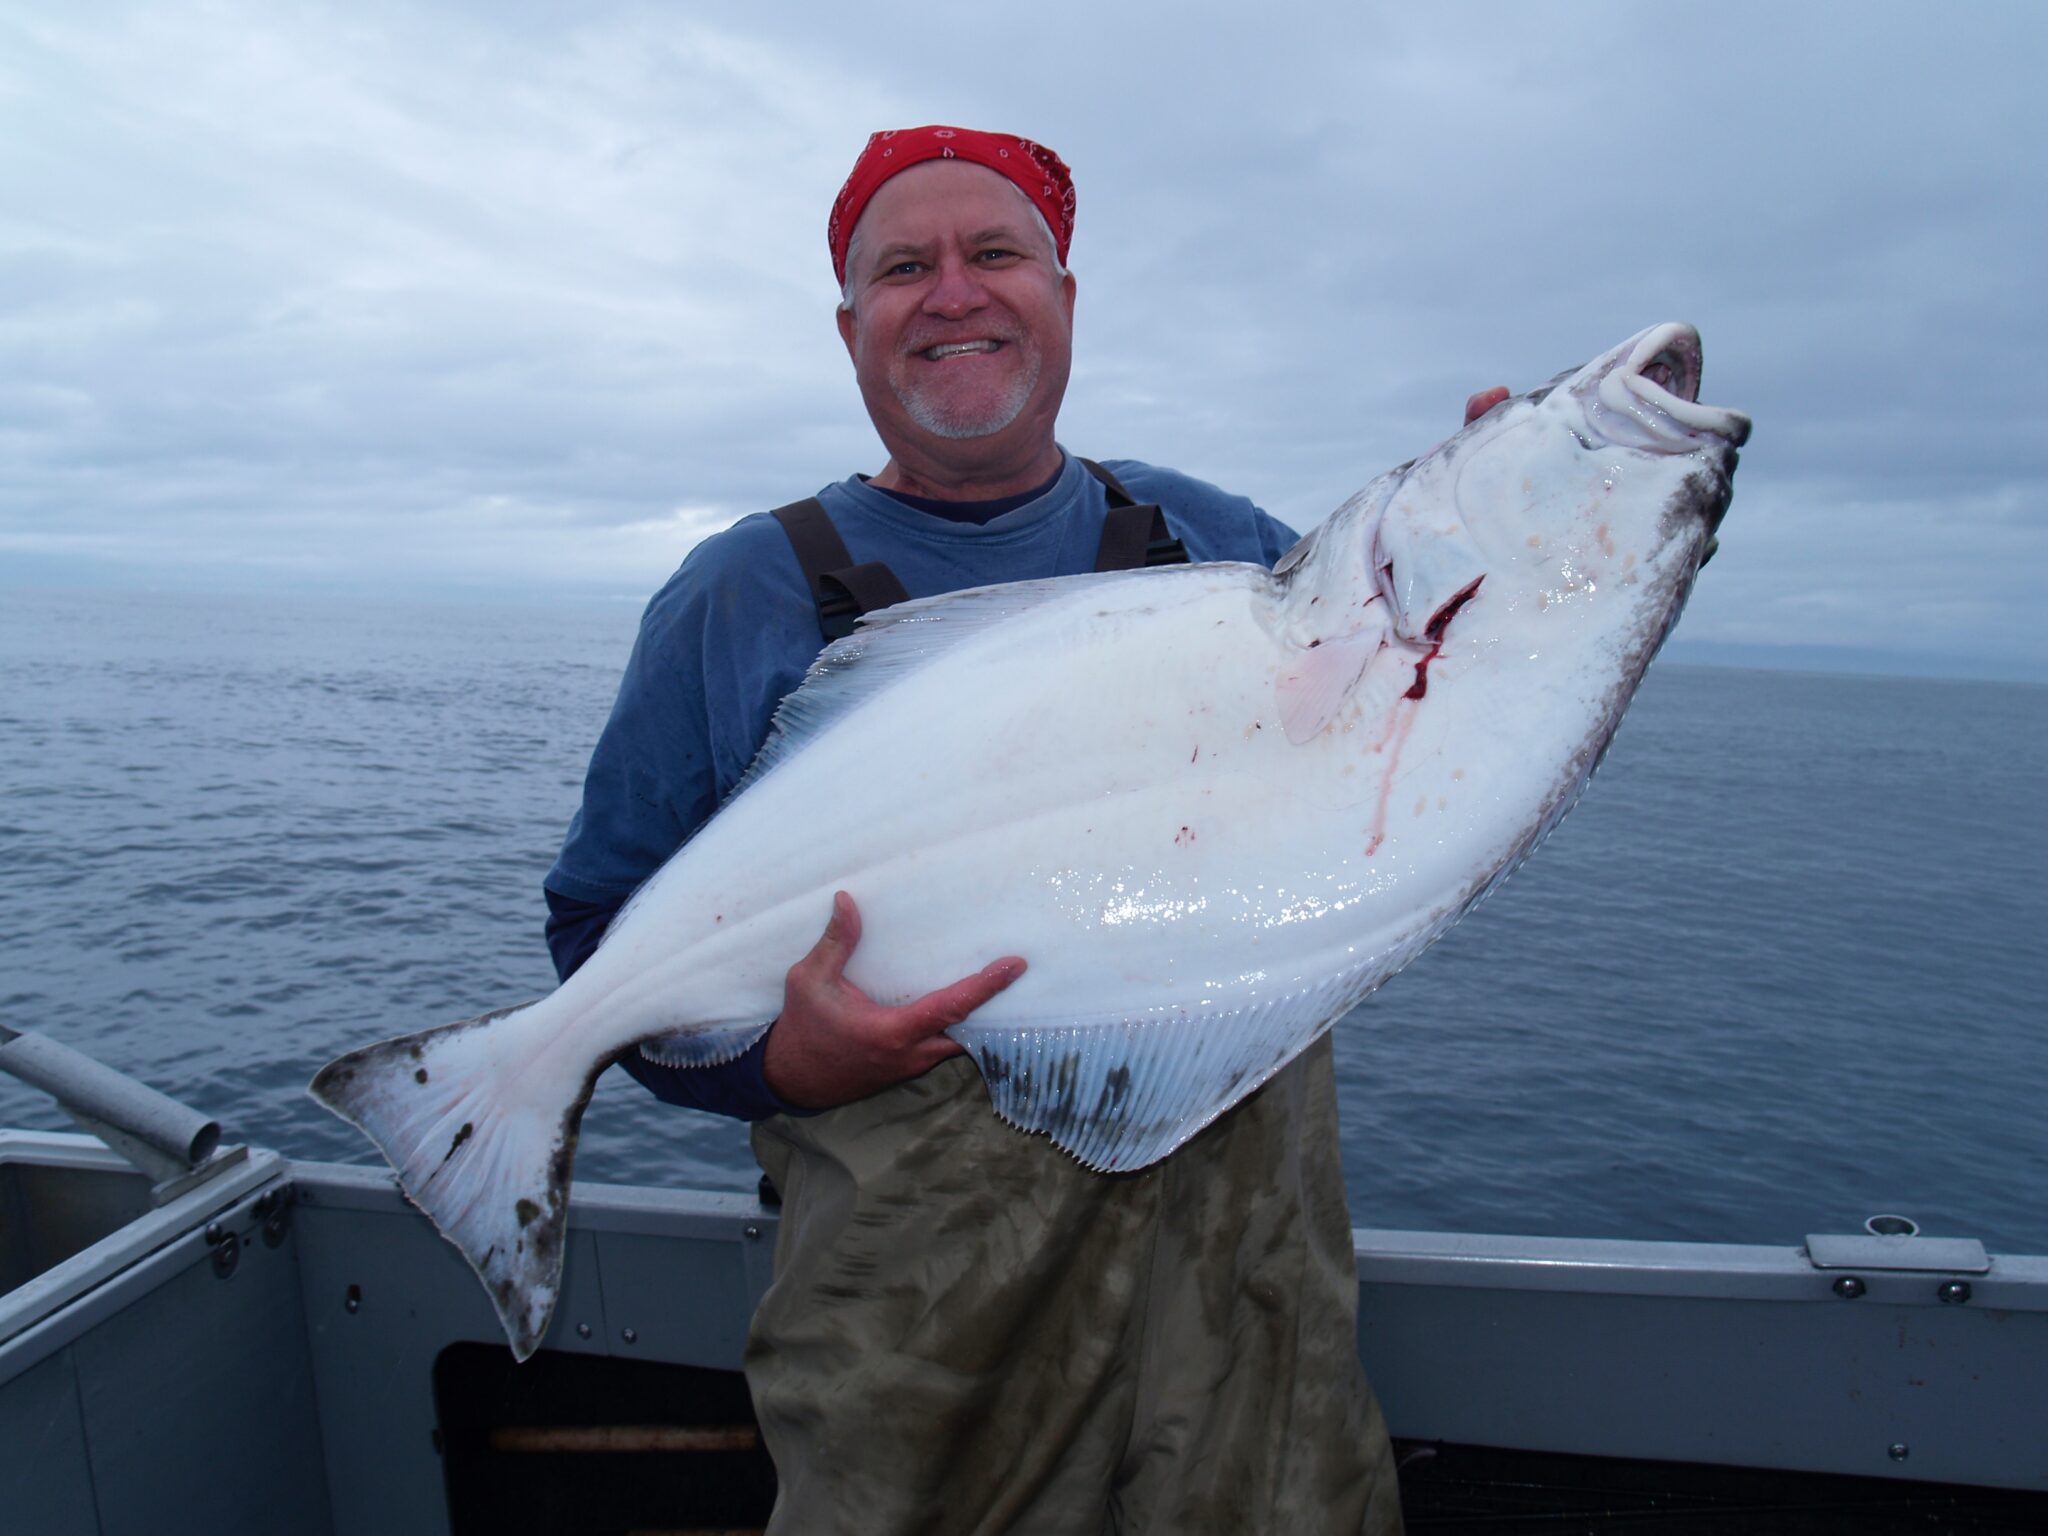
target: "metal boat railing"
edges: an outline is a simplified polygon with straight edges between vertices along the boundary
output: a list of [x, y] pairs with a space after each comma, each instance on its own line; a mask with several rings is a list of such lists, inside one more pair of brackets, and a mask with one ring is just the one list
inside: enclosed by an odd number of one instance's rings
[[[619, 1447], [617, 1428], [646, 1432], [655, 1419], [497, 1421], [502, 1338], [483, 1289], [382, 1168], [291, 1162], [266, 1149], [224, 1148], [215, 1122], [63, 1048], [8, 1030], [0, 1066], [44, 1087], [129, 1161], [84, 1136], [0, 1130], [0, 1531], [107, 1531], [207, 1526], [212, 1533], [464, 1531], [456, 1475], [501, 1492], [506, 1468], [601, 1466], [663, 1452]], [[1359, 1351], [1400, 1439], [1521, 1456], [1719, 1466], [1899, 1489], [1899, 1498], [2017, 1498], [2048, 1522], [2048, 1258], [1989, 1254], [1975, 1240], [1919, 1236], [1899, 1217], [1859, 1234], [1815, 1234], [1796, 1247], [1358, 1231]], [[540, 1362], [564, 1373], [668, 1371], [726, 1385], [701, 1422], [678, 1416], [652, 1439], [696, 1455], [706, 1424], [728, 1431], [745, 1419], [739, 1369], [751, 1310], [772, 1278], [777, 1213], [750, 1195], [580, 1184], [574, 1187], [560, 1304]], [[467, 1378], [483, 1419], [459, 1428], [449, 1405]], [[702, 1455], [738, 1465], [759, 1454], [726, 1437]]]

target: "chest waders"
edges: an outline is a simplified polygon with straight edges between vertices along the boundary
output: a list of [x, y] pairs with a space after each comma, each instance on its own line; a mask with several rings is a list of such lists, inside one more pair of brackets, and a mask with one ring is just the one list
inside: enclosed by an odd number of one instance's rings
[[[746, 1375], [780, 1485], [768, 1536], [1247, 1536], [1386, 1536], [1401, 1529], [1394, 1465], [1383, 1419], [1358, 1363], [1354, 1250], [1342, 1180], [1331, 1046], [1326, 1035], [1250, 1097], [1164, 1160], [1130, 1175], [1093, 1174], [1045, 1138], [1019, 1132], [996, 1117], [977, 1068], [964, 1056], [858, 1102], [804, 1117], [775, 1116], [754, 1125], [754, 1153], [784, 1201], [772, 1281], [750, 1327]], [[883, 561], [856, 565], [821, 505], [812, 499], [776, 511], [809, 582], [826, 642], [850, 634], [858, 617], [909, 595]], [[1111, 501], [1095, 568], [1107, 571], [1188, 561], [1158, 507], [1138, 503], [1100, 466], [1083, 459]]]

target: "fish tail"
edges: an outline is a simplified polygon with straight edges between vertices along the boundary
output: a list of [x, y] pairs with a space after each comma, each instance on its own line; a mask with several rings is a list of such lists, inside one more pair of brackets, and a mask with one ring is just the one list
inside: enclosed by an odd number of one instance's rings
[[564, 1254], [569, 1180], [581, 1117], [605, 1060], [596, 1061], [584, 1077], [528, 1068], [556, 1034], [546, 1027], [545, 1005], [527, 1004], [357, 1049], [324, 1066], [308, 1088], [311, 1096], [370, 1136], [396, 1172], [404, 1193], [462, 1253], [484, 1284], [518, 1360], [537, 1350], [558, 1297]]

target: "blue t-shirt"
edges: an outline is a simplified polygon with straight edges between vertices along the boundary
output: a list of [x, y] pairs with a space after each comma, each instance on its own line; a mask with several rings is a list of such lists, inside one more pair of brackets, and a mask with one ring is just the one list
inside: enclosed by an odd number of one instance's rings
[[[743, 775], [766, 735], [776, 706], [801, 680], [824, 643], [807, 580], [779, 523], [756, 513], [698, 545], [648, 605], [611, 714], [590, 761], [582, 803], [544, 886], [568, 902], [551, 899], [550, 942], [563, 975], [588, 955], [603, 922], [704, 823]], [[1045, 493], [984, 523], [957, 521], [914, 509], [855, 476], [817, 492], [855, 563], [885, 561], [913, 599], [989, 584], [1092, 572], [1108, 507], [1107, 491], [1072, 455]], [[1157, 503], [1192, 561], [1234, 560], [1271, 565], [1296, 541], [1293, 532], [1250, 502], [1202, 481], [1142, 463], [1116, 460], [1104, 464], [1136, 500]], [[713, 1068], [665, 1069], [629, 1055], [628, 1071], [664, 1098], [751, 1119], [784, 1109], [760, 1079], [759, 1046], [737, 1062]]]

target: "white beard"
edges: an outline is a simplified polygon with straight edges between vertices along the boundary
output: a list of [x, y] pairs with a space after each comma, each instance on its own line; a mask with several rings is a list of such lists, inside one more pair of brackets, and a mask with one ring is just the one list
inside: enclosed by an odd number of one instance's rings
[[1035, 351], [1026, 367], [995, 400], [979, 408], [948, 398], [933, 398], [892, 380], [892, 388], [904, 410], [919, 427], [937, 437], [956, 441], [998, 434], [1016, 420], [1026, 405], [1038, 379], [1039, 367]]

